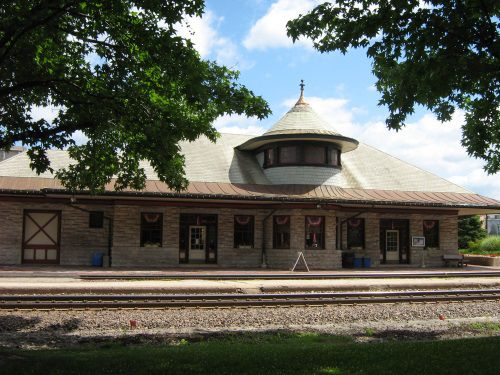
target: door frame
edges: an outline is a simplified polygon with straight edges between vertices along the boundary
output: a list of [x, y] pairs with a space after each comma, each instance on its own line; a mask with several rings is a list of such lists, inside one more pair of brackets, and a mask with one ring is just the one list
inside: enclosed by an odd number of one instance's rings
[[190, 236], [189, 227], [192, 226], [205, 226], [206, 230], [205, 237], [206, 235], [206, 253], [205, 264], [218, 264], [218, 250], [217, 252], [219, 235], [218, 230], [218, 214], [194, 213], [179, 213], [179, 241], [178, 245], [179, 251], [179, 264], [190, 264], [189, 249]]
[[380, 258], [381, 264], [387, 264], [388, 262], [386, 258], [386, 230], [399, 230], [399, 260], [395, 261], [388, 261], [392, 264], [398, 263], [401, 264], [411, 264], [410, 239], [410, 219], [402, 218], [379, 218], [379, 236]]
[[[389, 261], [396, 261], [399, 263], [401, 255], [400, 252], [401, 252], [400, 243], [400, 230], [398, 229], [386, 229], [385, 232], [385, 243], [384, 250], [385, 254], [384, 255], [386, 262]], [[397, 259], [387, 259], [387, 243], [388, 237], [387, 235], [389, 232], [398, 234], [397, 235]]]
[[[21, 253], [21, 263], [26, 264], [60, 264], [61, 222], [61, 210], [45, 210], [27, 209], [23, 209], [23, 226], [22, 230]], [[28, 244], [25, 238], [26, 230], [26, 220], [29, 218], [40, 229], [37, 233], [41, 230], [42, 232], [44, 227], [55, 218], [57, 221], [57, 237], [55, 245], [38, 245]], [[26, 249], [45, 249], [45, 251], [52, 249], [56, 249], [56, 259], [52, 260], [44, 259], [40, 260], [34, 259], [30, 260], [26, 260], [24, 256]], [[54, 214], [55, 216], [46, 223], [41, 228], [29, 214], [32, 213], [45, 213]], [[49, 235], [48, 237], [53, 240]]]

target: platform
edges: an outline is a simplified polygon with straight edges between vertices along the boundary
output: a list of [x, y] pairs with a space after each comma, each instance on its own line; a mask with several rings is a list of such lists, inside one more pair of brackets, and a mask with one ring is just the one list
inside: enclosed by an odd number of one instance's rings
[[1, 266], [0, 271], [0, 293], [171, 293], [250, 293], [316, 291], [345, 291], [349, 290], [366, 291], [372, 290], [437, 289], [500, 288], [500, 269], [488, 267], [468, 267], [463, 269], [449, 268], [418, 269], [400, 268], [375, 268], [363, 270], [347, 270], [303, 272], [297, 272], [270, 270], [260, 270], [154, 269], [102, 269], [78, 267], [47, 267]]

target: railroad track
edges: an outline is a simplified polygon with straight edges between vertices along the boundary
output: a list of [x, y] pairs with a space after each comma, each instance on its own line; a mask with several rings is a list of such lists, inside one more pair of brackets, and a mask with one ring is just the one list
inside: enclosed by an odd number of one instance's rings
[[453, 271], [449, 272], [443, 271], [437, 271], [433, 272], [392, 272], [368, 273], [364, 272], [336, 273], [329, 274], [325, 273], [301, 273], [299, 272], [291, 274], [211, 274], [195, 273], [191, 274], [187, 273], [178, 274], [174, 273], [169, 273], [149, 275], [125, 274], [82, 274], [77, 277], [83, 280], [154, 280], [177, 279], [226, 280], [248, 279], [257, 280], [279, 280], [340, 279], [373, 279], [412, 278], [458, 278], [481, 277], [500, 277], [500, 271]]
[[189, 295], [183, 294], [125, 295], [0, 295], [0, 309], [20, 310], [55, 309], [86, 309], [93, 308], [97, 309], [152, 308], [201, 308], [205, 307], [216, 308], [271, 306], [302, 306], [348, 304], [363, 304], [407, 302], [416, 303], [477, 301], [484, 300], [500, 300], [500, 289], [485, 289], [481, 290], [447, 290], [425, 291], [400, 291], [366, 292], [312, 293], [266, 294], [209, 294]]

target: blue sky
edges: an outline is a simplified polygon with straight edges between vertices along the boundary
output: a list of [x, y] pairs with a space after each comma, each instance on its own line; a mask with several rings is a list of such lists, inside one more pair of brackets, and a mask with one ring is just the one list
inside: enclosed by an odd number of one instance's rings
[[262, 121], [235, 116], [218, 119], [215, 125], [222, 132], [260, 134], [274, 124], [298, 98], [300, 79], [304, 79], [306, 84], [305, 93], [306, 99], [317, 113], [330, 123], [335, 130], [378, 148], [390, 154], [456, 183], [477, 193], [500, 199], [500, 174], [489, 176], [482, 170], [483, 161], [468, 157], [465, 149], [460, 146], [462, 115], [459, 111], [449, 123], [442, 124], [429, 112], [420, 107], [409, 120], [407, 127], [400, 132], [390, 131], [385, 128], [384, 120], [388, 110], [377, 105], [380, 97], [374, 86], [376, 80], [371, 71], [371, 62], [367, 59], [363, 50], [351, 50], [345, 55], [338, 53], [321, 54], [313, 49], [310, 41], [302, 40], [294, 44], [286, 37], [285, 22], [312, 8], [318, 0], [207, 0], [206, 11], [202, 18], [191, 19], [179, 28], [181, 35], [189, 37], [203, 57], [240, 70], [240, 82], [267, 100], [273, 112], [270, 117]]

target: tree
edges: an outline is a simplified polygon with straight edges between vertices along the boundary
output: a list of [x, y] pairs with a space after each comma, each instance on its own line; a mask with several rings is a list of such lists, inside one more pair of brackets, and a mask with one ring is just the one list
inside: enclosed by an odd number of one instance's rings
[[[116, 175], [115, 188], [122, 189], [128, 186], [139, 190], [145, 183], [145, 173], [138, 162], [148, 160], [160, 179], [176, 190], [186, 187], [187, 181], [184, 176], [184, 160], [177, 143], [182, 140], [192, 141], [203, 134], [214, 142], [219, 134], [211, 124], [218, 116], [235, 113], [262, 118], [270, 113], [267, 103], [244, 86], [237, 83], [238, 73], [216, 63], [202, 60], [190, 41], [177, 36], [176, 25], [189, 16], [201, 16], [204, 8], [203, 0], [92, 0], [5, 0], [0, 3], [0, 148], [9, 148], [20, 142], [27, 146], [32, 168], [38, 173], [53, 169], [45, 151], [50, 148], [67, 148], [74, 162], [70, 167], [54, 172], [67, 188], [74, 190], [89, 189], [93, 192], [99, 191]], [[29, 113], [34, 106], [54, 106], [60, 109], [57, 116], [51, 123], [45, 119], [35, 121]], [[87, 143], [78, 146], [71, 137], [79, 130], [89, 139]]]
[[471, 216], [463, 217], [459, 218], [458, 225], [458, 245], [460, 249], [464, 249], [468, 248], [468, 243], [472, 241], [473, 242], [480, 240], [486, 237], [486, 231], [483, 227], [483, 225], [480, 220], [479, 216]]
[[500, 103], [500, 40], [498, 28], [500, 15], [500, 2], [496, 0], [362, 0], [339, 0], [319, 5], [306, 15], [302, 15], [287, 24], [288, 35], [295, 40], [301, 36], [312, 38], [316, 49], [322, 52], [339, 51], [345, 54], [349, 48], [366, 48], [367, 56], [373, 60], [373, 71], [377, 79], [376, 88], [382, 94], [378, 105], [386, 105], [390, 111], [386, 123], [388, 128], [399, 130], [405, 123], [407, 116], [413, 113], [416, 105], [421, 105], [433, 111], [440, 121], [449, 121], [457, 107], [465, 112], [462, 141], [469, 155], [486, 160], [485, 170], [490, 174], [500, 171], [500, 123], [499, 119]]

